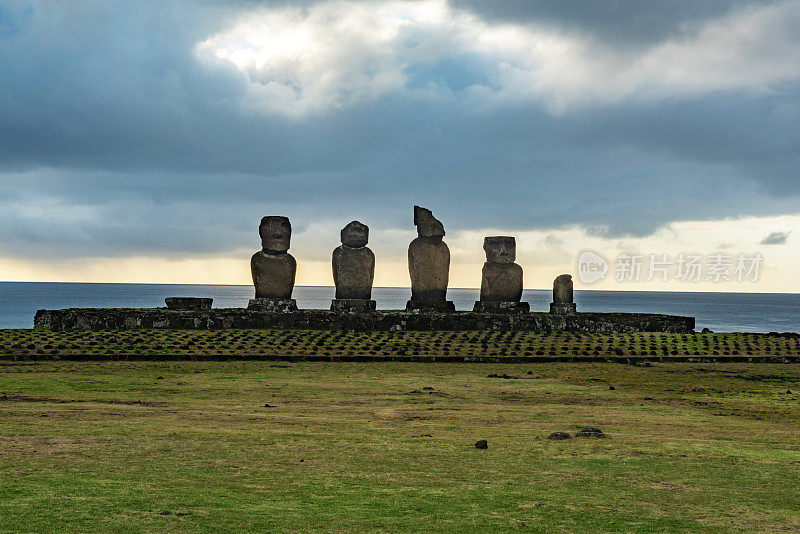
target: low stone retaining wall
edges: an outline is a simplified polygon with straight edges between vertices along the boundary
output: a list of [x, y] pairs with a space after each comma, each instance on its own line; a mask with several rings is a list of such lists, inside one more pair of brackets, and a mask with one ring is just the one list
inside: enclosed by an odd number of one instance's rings
[[172, 310], [164, 308], [130, 309], [81, 308], [75, 309], [37, 311], [33, 328], [60, 331], [158, 328], [177, 329], [278, 328], [294, 328], [343, 331], [398, 330], [513, 330], [595, 332], [603, 333], [624, 332], [659, 332], [684, 333], [693, 331], [695, 324], [693, 317], [635, 313], [578, 313], [574, 315], [559, 315], [544, 313], [496, 314], [470, 312], [426, 313], [387, 311], [356, 313], [345, 313], [322, 310], [300, 310], [292, 312], [253, 311], [239, 308], [202, 310]]
[[800, 356], [478, 356], [474, 357], [454, 356], [428, 356], [362, 355], [340, 356], [308, 355], [303, 356], [251, 355], [180, 355], [166, 354], [156, 357], [149, 355], [106, 355], [72, 354], [55, 356], [44, 354], [34, 354], [10, 358], [15, 361], [172, 361], [237, 361], [300, 362], [332, 362], [376, 363], [385, 362], [423, 363], [473, 363], [506, 364], [579, 363], [611, 363], [647, 366], [648, 362], [661, 363], [753, 363], [778, 364], [800, 364]]

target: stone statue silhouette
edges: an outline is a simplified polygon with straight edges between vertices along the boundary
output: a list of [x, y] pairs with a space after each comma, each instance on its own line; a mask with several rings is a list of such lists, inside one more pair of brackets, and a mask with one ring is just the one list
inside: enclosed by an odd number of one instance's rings
[[296, 308], [296, 303], [291, 297], [295, 281], [296, 261], [292, 255], [288, 253], [291, 237], [291, 225], [288, 217], [276, 216], [266, 216], [261, 219], [259, 230], [263, 248], [251, 257], [251, 270], [255, 291], [255, 299], [251, 300], [248, 308], [272, 311], [289, 311]]
[[407, 310], [450, 311], [454, 311], [454, 304], [446, 299], [449, 275], [450, 251], [443, 239], [445, 232], [443, 225], [439, 220], [435, 218], [430, 210], [414, 205], [414, 223], [417, 228], [418, 236], [410, 243], [408, 251], [408, 261], [412, 294], [411, 299], [407, 304]]
[[366, 246], [368, 242], [369, 228], [358, 221], [351, 221], [341, 232], [341, 245], [334, 250], [332, 256], [332, 265], [334, 282], [336, 289], [335, 298], [331, 306], [332, 311], [370, 311], [375, 310], [375, 301], [371, 300], [371, 296], [374, 274], [375, 258], [373, 252]]
[[515, 263], [516, 255], [516, 245], [514, 237], [506, 236], [485, 237], [483, 246], [487, 259], [482, 270], [480, 301], [475, 303], [474, 311], [495, 312], [529, 312], [529, 303], [520, 301], [523, 289], [523, 269]]

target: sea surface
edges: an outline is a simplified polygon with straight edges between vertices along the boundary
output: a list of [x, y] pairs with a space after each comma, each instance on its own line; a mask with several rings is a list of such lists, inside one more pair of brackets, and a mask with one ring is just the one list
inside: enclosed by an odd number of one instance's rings
[[[704, 328], [722, 332], [800, 332], [800, 294], [611, 291], [575, 290], [575, 299], [579, 311], [608, 312], [643, 312], [695, 316], [697, 330]], [[0, 328], [32, 328], [35, 310], [86, 307], [164, 307], [164, 297], [175, 296], [212, 297], [214, 307], [245, 307], [253, 294], [253, 286], [219, 285], [118, 284], [76, 283], [0, 282]], [[334, 294], [334, 287], [296, 286], [293, 294], [300, 308], [328, 309]], [[374, 288], [373, 295], [379, 309], [403, 309], [410, 295], [410, 288]], [[448, 296], [459, 310], [471, 310], [480, 292], [476, 289], [449, 289]], [[530, 303], [532, 311], [548, 311], [551, 298], [551, 290], [526, 290], [521, 299]]]

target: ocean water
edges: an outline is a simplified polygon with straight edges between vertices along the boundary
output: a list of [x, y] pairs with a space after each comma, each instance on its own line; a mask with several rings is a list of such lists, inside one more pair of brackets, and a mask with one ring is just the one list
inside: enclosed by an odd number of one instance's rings
[[[695, 316], [697, 329], [708, 328], [715, 331], [736, 332], [800, 331], [800, 294], [657, 292], [575, 290], [575, 300], [579, 311], [608, 312], [643, 312]], [[0, 328], [32, 328], [34, 315], [37, 309], [57, 309], [77, 307], [164, 307], [164, 298], [171, 296], [212, 297], [214, 307], [245, 307], [253, 294], [253, 286], [208, 285], [124, 284], [5, 282], [0, 282]], [[300, 308], [328, 309], [334, 294], [334, 287], [297, 286], [293, 294]], [[403, 309], [410, 295], [410, 288], [374, 288], [373, 295], [379, 309]], [[478, 289], [449, 289], [448, 296], [459, 310], [470, 310], [479, 294]], [[525, 290], [523, 300], [530, 303], [532, 311], [548, 311], [551, 298], [550, 290]]]

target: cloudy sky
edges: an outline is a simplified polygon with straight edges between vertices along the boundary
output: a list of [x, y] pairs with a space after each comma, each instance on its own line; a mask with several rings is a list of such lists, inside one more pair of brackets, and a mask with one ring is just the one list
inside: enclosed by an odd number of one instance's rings
[[[202, 1], [0, 1], [0, 280], [222, 283], [249, 283], [249, 256], [259, 248], [258, 221], [265, 214], [289, 215], [294, 227], [292, 251], [298, 260], [298, 285], [331, 285], [330, 255], [342, 226], [355, 218], [369, 225], [376, 258], [376, 286], [407, 286], [406, 247], [414, 236], [412, 205], [427, 206], [444, 222], [452, 254], [451, 287], [476, 287], [480, 282], [483, 235], [515, 234], [527, 288], [546, 288], [560, 272], [576, 272], [579, 253], [589, 248], [610, 261], [609, 276], [590, 287], [651, 290], [799, 291], [800, 189], [800, 0], [638, 0]], [[674, 260], [681, 254], [763, 257], [758, 281], [715, 281], [645, 280], [650, 253]], [[618, 256], [641, 255], [645, 264], [641, 282], [614, 279]]]

